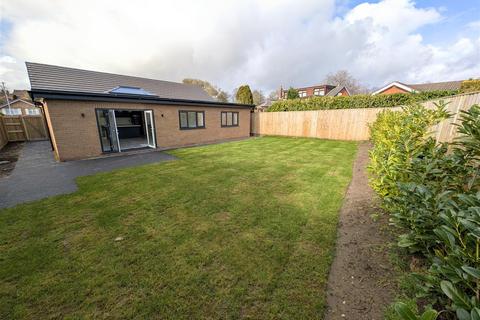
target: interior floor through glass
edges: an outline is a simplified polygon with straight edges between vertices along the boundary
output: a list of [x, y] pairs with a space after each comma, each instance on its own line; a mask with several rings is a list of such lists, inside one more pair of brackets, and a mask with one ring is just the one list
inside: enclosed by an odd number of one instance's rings
[[141, 148], [148, 147], [147, 141], [146, 137], [137, 137], [133, 138], [124, 138], [119, 140], [120, 142], [120, 146], [121, 150], [123, 150], [135, 148]]

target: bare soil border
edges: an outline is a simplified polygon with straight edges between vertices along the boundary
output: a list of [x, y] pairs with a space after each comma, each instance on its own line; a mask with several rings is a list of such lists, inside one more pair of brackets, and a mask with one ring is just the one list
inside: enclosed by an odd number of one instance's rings
[[15, 167], [17, 161], [19, 157], [20, 151], [22, 150], [24, 143], [22, 142], [8, 142], [0, 151], [0, 178], [9, 176]]
[[382, 319], [386, 308], [394, 299], [396, 288], [396, 281], [395, 272], [389, 258], [389, 244], [393, 241], [388, 228], [388, 218], [384, 215], [379, 215], [378, 219], [372, 218], [381, 212], [373, 190], [369, 187], [366, 169], [369, 160], [368, 153], [371, 145], [367, 142], [361, 142], [359, 146], [353, 169], [352, 180], [348, 188], [342, 209], [339, 218], [338, 235], [335, 256], [328, 279], [327, 299], [328, 307], [324, 318], [330, 320], [335, 319], [378, 320]]

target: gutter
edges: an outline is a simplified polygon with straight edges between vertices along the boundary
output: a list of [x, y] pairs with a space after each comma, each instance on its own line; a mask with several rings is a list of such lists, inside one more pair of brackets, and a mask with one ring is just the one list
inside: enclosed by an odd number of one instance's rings
[[100, 93], [90, 93], [66, 91], [46, 90], [32, 90], [28, 92], [31, 94], [33, 101], [37, 98], [60, 100], [92, 101], [119, 102], [144, 103], [180, 106], [205, 106], [221, 108], [232, 108], [253, 109], [255, 105], [232, 103], [228, 103], [213, 101], [191, 100], [183, 99], [163, 98], [156, 96], [144, 96], [124, 94]]

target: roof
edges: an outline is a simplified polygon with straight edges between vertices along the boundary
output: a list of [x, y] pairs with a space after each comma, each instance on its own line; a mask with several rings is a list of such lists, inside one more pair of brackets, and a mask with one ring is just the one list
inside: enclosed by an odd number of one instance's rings
[[337, 94], [341, 92], [344, 88], [347, 92], [349, 96], [350, 94], [350, 93], [347, 87], [342, 85], [338, 85], [338, 86], [331, 90], [325, 95], [328, 96], [337, 96]]
[[395, 86], [404, 90], [408, 92], [416, 92], [414, 91], [422, 92], [426, 91], [447, 90], [459, 90], [463, 81], [463, 80], [458, 81], [438, 82], [434, 83], [414, 84], [407, 84], [397, 81], [395, 81], [386, 85], [372, 93], [372, 96], [382, 92], [391, 87]]
[[463, 81], [449, 81], [447, 82], [428, 83], [422, 84], [410, 84], [406, 85], [408, 86], [416, 91], [425, 91], [446, 90], [459, 90]]
[[271, 106], [272, 104], [272, 103], [271, 99], [266, 99], [264, 102], [256, 106], [258, 108], [263, 108], [267, 107], [267, 108]]
[[203, 101], [216, 101], [200, 87], [195, 85], [159, 80], [94, 71], [92, 71], [30, 62], [26, 62], [27, 69], [32, 91], [53, 91], [83, 93], [96, 94], [104, 94], [118, 87], [132, 87], [142, 89], [155, 95], [161, 98]]
[[[297, 90], [303, 90], [319, 88], [324, 88], [328, 89], [329, 88], [335, 88], [335, 85], [325, 84], [318, 84], [320, 85], [315, 85], [303, 87], [294, 88]], [[283, 91], [288, 91], [288, 89], [283, 88], [282, 87]]]
[[21, 99], [16, 99], [12, 101], [11, 101], [8, 103], [7, 103], [0, 105], [0, 109], [6, 107], [8, 107], [9, 103], [11, 105], [16, 103], [19, 102], [23, 102], [28, 104], [32, 106], [36, 106], [30, 101], [28, 101]]

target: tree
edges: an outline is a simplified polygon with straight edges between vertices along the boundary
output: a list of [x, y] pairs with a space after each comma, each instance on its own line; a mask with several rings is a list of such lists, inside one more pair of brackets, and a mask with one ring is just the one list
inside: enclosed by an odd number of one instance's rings
[[227, 93], [216, 86], [213, 85], [207, 81], [198, 79], [187, 78], [182, 81], [184, 84], [188, 84], [200, 86], [203, 89], [212, 97], [218, 101], [221, 102], [228, 102], [229, 98], [229, 97], [228, 93]]
[[272, 100], [270, 101], [275, 101], [279, 99], [279, 92], [276, 90], [275, 90], [271, 92], [270, 93], [268, 97], [268, 99]]
[[294, 89], [295, 88], [290, 87], [287, 92], [287, 99], [294, 99], [299, 98], [299, 95], [298, 90]]
[[348, 71], [344, 70], [340, 70], [335, 73], [329, 73], [326, 77], [324, 81], [326, 84], [337, 85], [335, 86], [341, 85], [346, 86], [351, 94], [357, 94], [368, 93], [368, 89], [364, 86], [360, 84], [358, 80], [353, 77]]
[[253, 102], [255, 105], [259, 105], [265, 102], [265, 97], [262, 91], [260, 90], [254, 90], [252, 93], [253, 98]]
[[229, 102], [230, 96], [227, 92], [220, 90], [219, 91], [219, 92], [216, 98], [218, 100], [216, 101], [223, 102]]
[[253, 96], [250, 87], [247, 85], [242, 85], [237, 90], [235, 99], [237, 103], [248, 104], [253, 104]]

